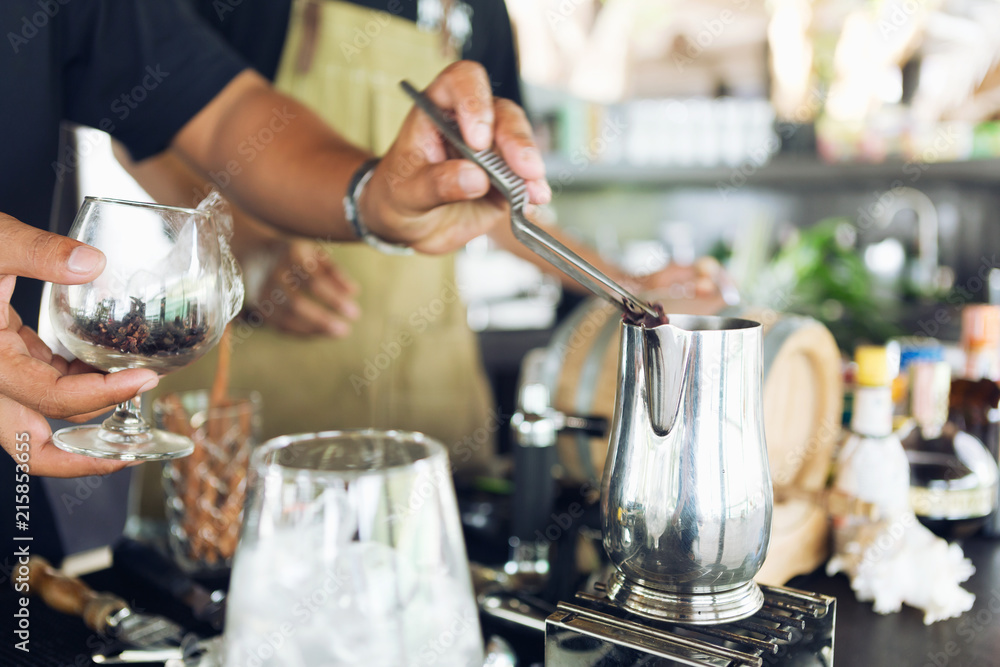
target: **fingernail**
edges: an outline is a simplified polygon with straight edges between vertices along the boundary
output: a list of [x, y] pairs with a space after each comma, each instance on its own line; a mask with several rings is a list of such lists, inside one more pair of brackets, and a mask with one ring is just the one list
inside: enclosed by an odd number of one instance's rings
[[543, 195], [543, 201], [540, 203], [548, 203], [551, 199], [553, 193], [551, 187], [547, 181], [542, 181], [541, 185], [543, 190], [542, 197]]
[[137, 394], [141, 394], [146, 392], [154, 388], [158, 385], [159, 381], [159, 376], [153, 378], [146, 383], [138, 390]]
[[529, 163], [534, 166], [543, 166], [543, 162], [539, 151], [535, 148], [530, 147], [522, 149], [521, 154], [521, 158], [524, 162]]
[[491, 143], [491, 127], [488, 123], [479, 122], [473, 129], [472, 135], [473, 141], [479, 148], [488, 148]]
[[343, 305], [342, 310], [344, 315], [352, 319], [357, 319], [360, 315], [360, 309], [358, 305], [352, 302], [348, 302]]
[[87, 246], [77, 246], [71, 253], [68, 259], [67, 265], [70, 271], [79, 274], [87, 274], [91, 272], [100, 264], [103, 256], [101, 252], [94, 248]]
[[459, 185], [464, 192], [471, 193], [477, 192], [481, 189], [482, 183], [482, 178], [479, 170], [476, 166], [469, 165], [461, 169], [458, 176]]

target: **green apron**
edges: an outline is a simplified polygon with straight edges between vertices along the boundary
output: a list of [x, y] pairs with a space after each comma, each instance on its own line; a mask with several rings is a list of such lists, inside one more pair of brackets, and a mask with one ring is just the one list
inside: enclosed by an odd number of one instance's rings
[[[451, 450], [453, 466], [461, 472], [479, 471], [494, 451], [494, 435], [502, 419], [496, 412], [482, 366], [477, 340], [466, 324], [466, 312], [456, 289], [454, 256], [386, 256], [362, 244], [328, 244], [331, 259], [361, 286], [358, 302], [363, 313], [347, 338], [336, 340], [282, 334], [256, 320], [235, 322], [231, 386], [256, 390], [262, 393], [264, 436], [344, 428], [371, 427], [420, 431], [442, 441]], [[289, 32], [276, 79], [276, 87], [311, 107], [352, 142], [380, 154], [389, 148], [411, 105], [397, 83], [404, 78], [423, 88], [449, 63], [439, 33], [419, 30], [413, 22], [346, 2], [295, 2]], [[209, 387], [215, 370], [215, 353], [193, 365], [163, 379], [162, 391]]]

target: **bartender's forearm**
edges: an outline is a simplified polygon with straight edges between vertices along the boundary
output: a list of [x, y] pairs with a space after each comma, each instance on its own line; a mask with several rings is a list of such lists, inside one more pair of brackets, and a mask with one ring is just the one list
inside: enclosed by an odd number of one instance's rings
[[168, 150], [139, 162], [135, 162], [126, 148], [118, 141], [112, 138], [112, 153], [120, 164], [152, 198], [156, 202], [163, 205], [194, 208], [209, 194], [213, 186], [208, 183], [206, 178], [197, 173], [174, 153]]
[[[178, 132], [172, 145], [179, 155], [208, 177], [221, 175], [224, 194], [252, 215], [289, 232], [332, 240], [351, 240], [355, 236], [341, 206], [349, 181], [369, 154], [349, 144], [302, 105], [271, 89], [259, 75], [247, 70], [234, 79]], [[486, 173], [466, 160], [451, 159], [441, 134], [427, 116], [412, 108], [395, 140], [375, 169], [357, 205], [363, 222], [374, 236], [430, 254], [452, 252], [506, 218], [506, 204], [490, 194], [490, 184]], [[507, 100], [494, 100], [485, 70], [476, 63], [461, 60], [444, 69], [425, 91], [427, 98], [447, 112], [453, 113], [466, 143], [475, 151], [494, 147], [515, 173], [525, 179], [530, 201], [544, 204], [552, 194], [544, 178], [544, 166], [524, 111]]]
[[[216, 185], [202, 176], [170, 150], [139, 162], [133, 161], [127, 150], [118, 141], [113, 141], [113, 153], [122, 166], [157, 203], [172, 206], [195, 207]], [[272, 242], [283, 240], [282, 234], [272, 227], [250, 217], [237, 206], [232, 206], [234, 233], [230, 245], [238, 259], [242, 259], [249, 252], [255, 252]]]
[[175, 138], [173, 147], [181, 157], [222, 189], [229, 198], [253, 215], [289, 232], [332, 240], [351, 240], [354, 236], [345, 218], [342, 203], [351, 175], [369, 155], [346, 141], [303, 105], [273, 90], [260, 75], [248, 70], [238, 76], [207, 106], [185, 125]]

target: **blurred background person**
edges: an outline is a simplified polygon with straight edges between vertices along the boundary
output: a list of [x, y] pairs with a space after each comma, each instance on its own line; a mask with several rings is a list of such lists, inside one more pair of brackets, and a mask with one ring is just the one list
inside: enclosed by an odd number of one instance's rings
[[[342, 204], [350, 180], [371, 154], [348, 143], [303, 106], [274, 89], [177, 3], [89, 1], [61, 7], [55, 15], [36, 13], [36, 5], [24, 2], [3, 3], [0, 24], [15, 29], [23, 18], [43, 16], [46, 25], [19, 36], [0, 57], [0, 88], [7, 92], [0, 108], [9, 153], [0, 183], [0, 231], [6, 258], [0, 267], [0, 439], [8, 453], [27, 454], [29, 461], [0, 456], [0, 472], [9, 477], [21, 474], [71, 477], [107, 473], [127, 465], [63, 452], [52, 444], [50, 419], [88, 418], [156, 384], [156, 376], [141, 370], [107, 375], [57, 357], [33, 331], [39, 308], [38, 281], [87, 282], [105, 267], [102, 254], [48, 231], [54, 186], [75, 176], [80, 155], [59, 144], [61, 123], [72, 122], [110, 130], [140, 159], [173, 146], [179, 156], [203, 173], [225, 173], [232, 162], [243, 166], [219, 187], [252, 210], [292, 233], [357, 241]], [[504, 216], [494, 199], [484, 199], [489, 187], [485, 173], [447, 158], [431, 123], [414, 112], [393, 145], [372, 169], [375, 174], [357, 203], [372, 234], [428, 252], [455, 250]], [[509, 105], [496, 109], [481, 66], [458, 62], [439, 76], [428, 92], [439, 104], [456, 109], [468, 140], [484, 149], [496, 140], [520, 168], [522, 150], [531, 147], [530, 128], [522, 112]], [[63, 507], [82, 530], [93, 533], [114, 521], [102, 513], [94, 488], [111, 485], [99, 477], [66, 493], [38, 488], [33, 477], [29, 487], [40, 552], [51, 504]], [[239, 153], [242, 139], [269, 129], [268, 150], [250, 158]], [[528, 167], [536, 200], [546, 198], [540, 158]], [[436, 145], [437, 161], [428, 154], [414, 169], [412, 147]], [[390, 189], [388, 175], [405, 168], [410, 175], [400, 187]], [[466, 214], [457, 228], [446, 204], [461, 206]], [[295, 120], [273, 131], [276, 110]], [[93, 524], [80, 508], [82, 492], [94, 514]], [[47, 552], [59, 558], [58, 545]]]
[[[234, 326], [232, 384], [262, 392], [264, 436], [340, 428], [378, 427], [422, 431], [449, 445], [456, 470], [470, 474], [487, 472], [497, 431], [506, 425], [506, 415], [500, 415], [484, 371], [477, 337], [469, 327], [456, 279], [455, 257], [387, 254], [361, 244], [321, 244], [284, 235], [238, 211], [234, 249], [245, 271], [248, 296], [245, 321]], [[352, 141], [378, 154], [390, 145], [411, 104], [398, 85], [404, 78], [423, 88], [441, 68], [458, 58], [478, 61], [487, 69], [494, 95], [521, 104], [517, 60], [510, 23], [503, 0], [427, 1], [416, 2], [315, 0], [274, 2], [247, 1], [221, 12], [212, 2], [194, 2], [196, 9], [242, 56], [275, 81], [275, 86], [313, 108]], [[174, 156], [166, 155], [128, 166], [141, 185], [160, 202], [185, 205], [200, 198], [212, 184], [193, 179]], [[162, 381], [160, 392], [208, 387], [216, 370], [216, 354]], [[515, 240], [508, 224], [501, 224], [492, 236], [499, 245], [559, 276], [573, 289], [583, 289]], [[673, 266], [635, 283], [638, 290], [698, 279], [694, 268]], [[566, 243], [620, 281], [632, 279], [560, 233]], [[711, 283], [700, 282], [701, 295], [718, 297]]]

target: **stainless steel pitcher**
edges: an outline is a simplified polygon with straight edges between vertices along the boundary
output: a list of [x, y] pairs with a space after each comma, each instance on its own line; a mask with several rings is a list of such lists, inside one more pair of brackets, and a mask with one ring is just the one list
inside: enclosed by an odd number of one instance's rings
[[623, 323], [618, 392], [602, 489], [603, 542], [617, 571], [608, 583], [608, 598], [627, 609], [649, 617], [694, 624], [723, 623], [752, 615], [762, 606], [763, 596], [753, 579], [764, 561], [770, 536], [772, 492], [764, 435], [762, 400], [762, 325], [743, 319], [670, 315], [670, 323], [650, 328]]

